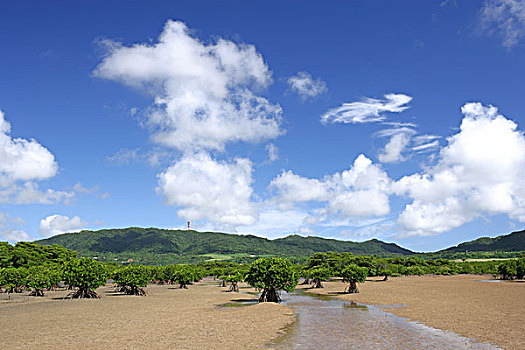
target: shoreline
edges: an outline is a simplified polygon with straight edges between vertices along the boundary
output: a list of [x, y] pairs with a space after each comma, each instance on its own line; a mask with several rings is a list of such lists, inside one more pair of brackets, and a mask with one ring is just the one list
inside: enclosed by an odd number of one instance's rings
[[487, 275], [467, 275], [441, 276], [427, 275], [425, 276], [407, 276], [391, 278], [387, 281], [382, 281], [382, 278], [368, 278], [366, 283], [359, 284], [360, 294], [342, 294], [346, 285], [340, 281], [323, 282], [324, 288], [316, 289], [301, 285], [297, 287], [314, 294], [327, 295], [349, 301], [377, 307], [383, 311], [402, 317], [409, 321], [414, 321], [436, 329], [453, 332], [461, 336], [488, 343], [507, 349], [525, 349], [525, 283], [515, 282], [502, 282], [498, 283], [482, 282], [480, 280], [492, 279]]

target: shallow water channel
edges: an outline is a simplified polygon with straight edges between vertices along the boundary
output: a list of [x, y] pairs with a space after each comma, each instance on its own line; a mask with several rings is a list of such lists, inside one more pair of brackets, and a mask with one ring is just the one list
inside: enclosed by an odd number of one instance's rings
[[276, 349], [393, 349], [499, 349], [498, 347], [460, 336], [453, 333], [435, 329], [382, 311], [376, 307], [353, 303], [329, 296], [320, 296], [299, 291], [291, 294], [282, 293], [283, 304], [293, 308], [297, 316], [297, 321], [290, 326], [285, 334], [269, 347]]

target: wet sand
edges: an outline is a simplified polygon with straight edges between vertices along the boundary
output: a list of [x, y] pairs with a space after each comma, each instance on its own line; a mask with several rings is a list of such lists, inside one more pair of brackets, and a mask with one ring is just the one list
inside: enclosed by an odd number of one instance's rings
[[295, 319], [292, 309], [273, 303], [257, 304], [239, 308], [222, 308], [217, 305], [240, 299], [252, 299], [257, 297], [248, 294], [223, 292], [228, 288], [221, 288], [214, 284], [198, 283], [184, 291], [173, 286], [149, 285], [149, 295], [145, 297], [129, 296], [113, 293], [114, 288], [107, 286], [97, 289], [102, 299], [94, 300], [60, 300], [68, 291], [48, 292], [45, 298], [29, 297], [28, 293], [13, 295], [13, 301], [6, 301], [7, 294], [0, 294], [0, 344], [7, 349], [139, 349], [258, 349], [263, 348], [282, 333], [284, 328]]
[[[347, 286], [341, 282], [326, 282], [323, 289], [310, 289], [309, 292], [334, 295], [347, 300], [377, 306], [390, 313], [416, 321], [435, 328], [453, 332], [463, 336], [491, 343], [507, 349], [525, 349], [525, 283], [515, 282], [478, 282], [484, 279], [491, 279], [491, 276], [463, 275], [455, 276], [411, 276], [391, 278], [385, 282], [371, 277], [365, 284], [359, 284], [360, 294], [340, 294]], [[389, 307], [388, 305], [406, 305], [402, 307]]]

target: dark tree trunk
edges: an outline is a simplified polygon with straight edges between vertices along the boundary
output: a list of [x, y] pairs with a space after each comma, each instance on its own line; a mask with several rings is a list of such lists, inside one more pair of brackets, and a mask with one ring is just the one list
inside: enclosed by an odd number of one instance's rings
[[95, 298], [93, 299], [100, 298], [100, 296], [94, 290], [88, 289], [79, 288], [77, 291], [71, 293], [66, 297], [71, 299], [84, 298]]
[[281, 299], [278, 292], [272, 287], [269, 288], [265, 289], [264, 289], [259, 299], [259, 302], [273, 302], [280, 303]]
[[145, 296], [147, 295], [147, 291], [146, 289], [141, 287], [133, 286], [134, 287], [129, 287], [125, 289], [125, 294], [130, 295]]
[[321, 282], [322, 282], [321, 279], [315, 279], [314, 282], [314, 288], [324, 288]]
[[180, 289], [188, 289], [187, 285], [185, 284], [187, 283], [180, 283], [179, 286]]
[[231, 283], [230, 287], [228, 291], [231, 292], [238, 292], [239, 290], [238, 286], [238, 282], [231, 282]]
[[346, 293], [359, 293], [359, 288], [358, 290], [357, 283], [355, 282], [350, 282], [347, 290]]
[[221, 280], [220, 284], [218, 285], [221, 287], [226, 287], [226, 281], [225, 280]]
[[385, 275], [383, 279], [383, 281], [387, 281], [388, 280], [388, 276]]
[[302, 284], [305, 285], [310, 284], [310, 279], [309, 278], [305, 278]]
[[126, 286], [122, 286], [117, 284], [115, 287], [116, 288], [116, 292], [121, 292], [127, 294], [128, 294], [128, 288]]
[[29, 294], [32, 296], [38, 296], [43, 297], [44, 295], [43, 289], [36, 289], [36, 288]]

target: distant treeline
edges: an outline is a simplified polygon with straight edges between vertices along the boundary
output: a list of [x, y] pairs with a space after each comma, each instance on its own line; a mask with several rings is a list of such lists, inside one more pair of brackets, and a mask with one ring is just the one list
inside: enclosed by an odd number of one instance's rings
[[469, 259], [493, 259], [500, 258], [504, 259], [525, 257], [525, 251], [485, 251], [459, 252], [441, 251], [443, 252], [431, 253], [421, 253], [416, 255], [421, 258], [430, 259], [441, 258], [455, 260], [460, 259], [464, 260]]
[[[382, 276], [386, 273], [392, 276], [409, 275], [421, 275], [430, 274], [441, 275], [464, 274], [485, 274], [500, 275], [499, 265], [505, 265], [506, 261], [486, 261], [456, 262], [448, 259], [438, 258], [433, 259], [427, 258], [425, 259], [417, 257], [405, 257], [383, 258], [371, 256], [358, 256], [348, 253], [330, 253], [318, 253], [307, 259], [307, 268], [319, 267], [320, 266], [328, 268], [334, 276], [339, 275], [342, 270], [347, 266], [353, 264], [368, 268], [368, 276]], [[525, 261], [525, 259], [517, 259], [520, 261]]]
[[20, 242], [13, 246], [6, 242], [0, 242], [0, 268], [12, 267], [16, 268], [21, 267], [28, 267], [45, 265], [50, 264], [60, 264], [72, 258], [77, 257], [78, 253], [74, 251], [65, 248], [59, 245], [43, 245], [32, 242]]
[[[96, 297], [95, 289], [111, 277], [121, 285], [123, 291], [138, 294], [144, 292], [140, 289], [150, 283], [177, 283], [183, 288], [205, 276], [213, 276], [233, 284], [242, 281], [250, 265], [218, 261], [162, 266], [144, 266], [137, 264], [130, 264], [127, 268], [124, 264], [99, 262], [89, 258], [77, 258], [77, 253], [59, 246], [44, 246], [34, 243], [19, 243], [14, 246], [7, 243], [0, 243], [0, 288], [9, 293], [31, 289], [34, 296], [41, 296], [45, 290], [50, 290], [64, 284], [77, 291], [77, 295]], [[314, 254], [306, 259], [305, 263], [292, 265], [296, 278], [302, 277], [307, 283], [310, 279], [320, 287], [320, 282], [334, 276], [344, 277], [350, 267], [360, 268], [365, 276], [384, 276], [384, 280], [390, 276], [435, 274], [440, 275], [465, 274], [490, 274], [505, 279], [522, 279], [525, 274], [525, 258], [513, 259], [502, 261], [484, 261], [464, 262], [440, 258], [400, 257], [402, 256], [388, 258], [376, 256], [355, 255], [351, 253], [327, 252]], [[91, 285], [84, 281], [87, 277], [94, 274]]]

